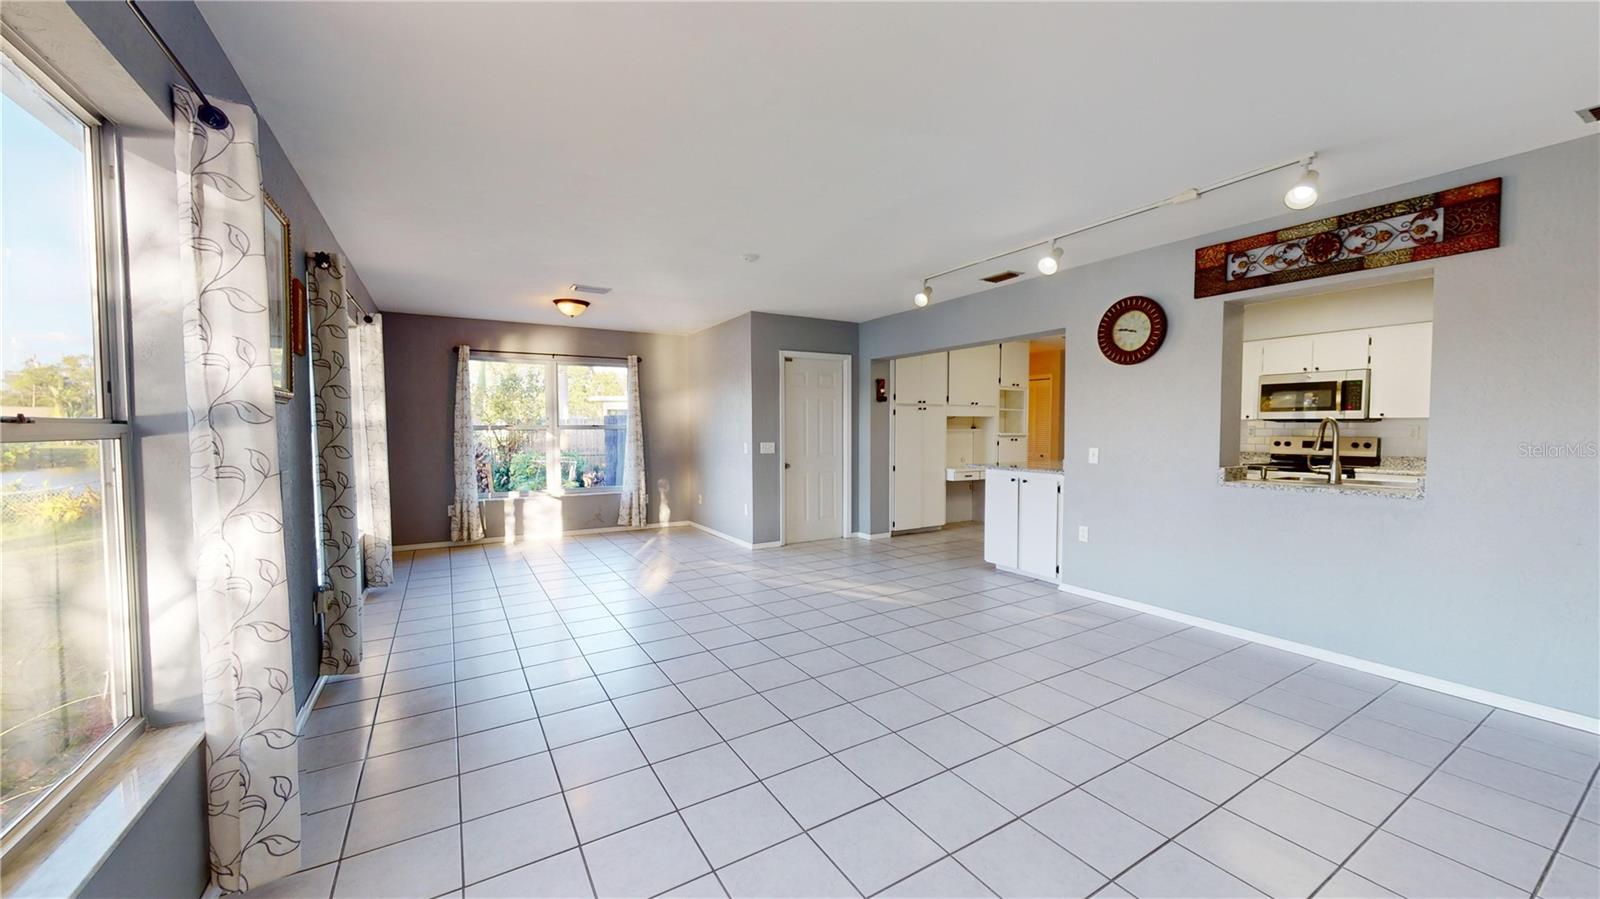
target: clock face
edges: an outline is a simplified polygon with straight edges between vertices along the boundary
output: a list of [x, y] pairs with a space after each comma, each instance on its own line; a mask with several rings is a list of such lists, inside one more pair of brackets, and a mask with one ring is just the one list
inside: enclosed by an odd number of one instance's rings
[[1131, 352], [1137, 350], [1148, 341], [1153, 326], [1147, 313], [1137, 310], [1132, 310], [1122, 314], [1114, 324], [1113, 340], [1119, 348]]
[[1163, 308], [1151, 298], [1140, 296], [1130, 296], [1116, 302], [1104, 314], [1099, 325], [1098, 342], [1102, 353], [1110, 360], [1119, 364], [1129, 365], [1141, 362], [1153, 355], [1159, 348], [1164, 339], [1166, 331], [1166, 318]]

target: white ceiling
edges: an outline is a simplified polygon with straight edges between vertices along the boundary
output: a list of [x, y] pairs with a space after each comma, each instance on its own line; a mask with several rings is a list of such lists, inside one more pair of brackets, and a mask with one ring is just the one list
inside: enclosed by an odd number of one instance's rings
[[[382, 309], [563, 324], [549, 302], [573, 281], [615, 287], [580, 321], [584, 326], [690, 332], [752, 309], [860, 321], [905, 309], [923, 276], [1228, 176], [1318, 150], [1325, 198], [1348, 196], [1592, 133], [1572, 112], [1600, 101], [1600, 4], [637, 4], [202, 2], [198, 4]], [[1278, 214], [1288, 171], [1070, 241], [1068, 266]], [[973, 291], [987, 266], [937, 285], [938, 300]]]

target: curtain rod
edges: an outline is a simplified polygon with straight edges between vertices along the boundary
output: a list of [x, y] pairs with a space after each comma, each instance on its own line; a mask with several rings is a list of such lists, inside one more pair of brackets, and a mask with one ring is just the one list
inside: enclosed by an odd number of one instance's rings
[[[576, 359], [611, 360], [625, 362], [630, 358], [626, 356], [615, 356], [588, 354], [542, 353], [523, 351], [513, 351], [484, 349], [480, 351], [485, 354], [502, 355], [515, 355], [549, 357]], [[453, 354], [459, 354], [461, 346], [455, 346], [449, 351]], [[643, 356], [636, 356], [639, 362], [643, 361]]]
[[178, 72], [201, 101], [196, 113], [197, 120], [213, 130], [222, 131], [228, 128], [230, 123], [228, 118], [224, 112], [210, 103], [207, 96], [186, 68], [134, 0], [127, 0], [127, 5], [140, 21], [145, 29], [171, 64]]

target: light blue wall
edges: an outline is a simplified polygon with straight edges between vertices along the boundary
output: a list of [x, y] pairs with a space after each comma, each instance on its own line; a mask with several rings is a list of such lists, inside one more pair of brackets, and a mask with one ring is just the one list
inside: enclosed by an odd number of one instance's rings
[[[1066, 534], [1062, 569], [1064, 582], [1590, 716], [1600, 715], [1600, 498], [1600, 468], [1594, 458], [1532, 459], [1518, 452], [1522, 444], [1600, 440], [1600, 284], [1593, 255], [1600, 240], [1600, 136], [1587, 138], [1324, 206], [1316, 212], [1328, 215], [1498, 176], [1506, 179], [1501, 248], [1414, 265], [1431, 268], [1435, 282], [1434, 356], [1427, 498], [1422, 503], [1219, 487], [1219, 453], [1237, 445], [1238, 360], [1226, 361], [1239, 337], [1235, 300], [1193, 298], [1193, 254], [1196, 247], [1305, 221], [1306, 214], [1285, 215], [864, 323], [859, 354], [871, 360], [1061, 328], [1066, 330]], [[1171, 331], [1160, 353], [1144, 364], [1125, 368], [1104, 360], [1094, 343], [1097, 321], [1108, 304], [1131, 293], [1153, 296], [1167, 310]], [[859, 381], [862, 480], [858, 514], [877, 533], [888, 529], [886, 446], [874, 424], [869, 379]], [[1368, 280], [1356, 274], [1319, 280], [1299, 290], [1328, 290]], [[1251, 300], [1295, 291], [1285, 288], [1249, 292]], [[1078, 525], [1090, 527], [1091, 543], [1075, 541]], [[1085, 464], [1089, 447], [1100, 449], [1100, 465]]]

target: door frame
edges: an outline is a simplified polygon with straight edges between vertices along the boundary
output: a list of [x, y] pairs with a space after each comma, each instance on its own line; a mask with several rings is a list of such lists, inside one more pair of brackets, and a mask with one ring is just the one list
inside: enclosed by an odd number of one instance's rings
[[854, 397], [851, 354], [785, 350], [779, 349], [777, 359], [779, 379], [778, 414], [778, 434], [779, 512], [780, 522], [779, 545], [787, 545], [787, 459], [786, 408], [787, 380], [784, 368], [785, 358], [807, 358], [837, 361], [841, 363], [844, 400], [840, 408], [841, 423], [842, 457], [846, 462], [841, 480], [841, 538], [849, 538], [852, 533], [851, 523], [854, 511], [851, 506], [853, 475], [856, 461], [853, 457], [851, 421], [853, 417]]

